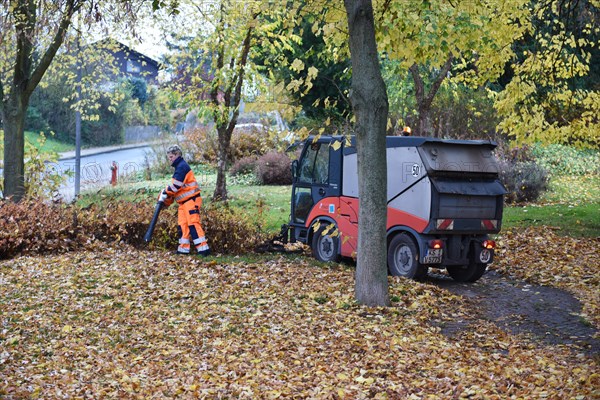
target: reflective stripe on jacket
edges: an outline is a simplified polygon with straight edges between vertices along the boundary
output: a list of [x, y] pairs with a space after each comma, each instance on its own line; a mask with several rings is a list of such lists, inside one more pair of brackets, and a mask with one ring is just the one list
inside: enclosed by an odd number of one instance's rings
[[182, 157], [178, 157], [172, 164], [175, 169], [172, 179], [172, 183], [165, 189], [169, 197], [173, 197], [179, 204], [183, 203], [191, 198], [200, 194], [200, 189], [193, 172], [187, 163]]

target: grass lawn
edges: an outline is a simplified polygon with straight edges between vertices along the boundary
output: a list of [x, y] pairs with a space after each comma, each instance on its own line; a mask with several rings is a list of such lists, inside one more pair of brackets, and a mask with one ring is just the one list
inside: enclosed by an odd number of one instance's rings
[[539, 226], [541, 225], [559, 228], [558, 234], [578, 237], [582, 236], [587, 237], [596, 237], [600, 236], [600, 202], [576, 205], [565, 204], [533, 205], [518, 207], [509, 207], [505, 209], [503, 221], [503, 228], [515, 227]]
[[[279, 233], [282, 224], [289, 222], [291, 185], [277, 186], [250, 186], [235, 184], [228, 184], [229, 203], [232, 207], [252, 216], [252, 220], [261, 225], [266, 232], [273, 233]], [[108, 198], [117, 197], [125, 201], [155, 200], [158, 194], [170, 181], [170, 175], [165, 175], [152, 181], [122, 183], [115, 187], [106, 187], [98, 191], [83, 193], [78, 203], [84, 207], [93, 203], [97, 204]], [[211, 204], [217, 175], [202, 174], [198, 179], [201, 185], [204, 204]]]
[[39, 133], [35, 132], [27, 131], [25, 133], [25, 140], [44, 152], [54, 152], [59, 153], [74, 150], [74, 143], [73, 145], [61, 142], [54, 139], [52, 135], [49, 134], [45, 135], [45, 142], [41, 143], [43, 140]]
[[[52, 135], [45, 135], [45, 142], [38, 132], [25, 131], [25, 141], [45, 153], [53, 152], [58, 153], [69, 151], [74, 149], [74, 145], [67, 144], [59, 141], [55, 140]], [[3, 160], [3, 151], [2, 151], [4, 143], [0, 140], [0, 160]]]
[[287, 185], [285, 186], [233, 186], [230, 188], [231, 204], [233, 207], [250, 211], [258, 217], [263, 218], [265, 229], [269, 232], [279, 232], [281, 225], [289, 222], [290, 210], [291, 186]]
[[[596, 175], [586, 176], [554, 177], [548, 190], [537, 204], [506, 206], [504, 210], [503, 228], [535, 226], [543, 225], [558, 228], [558, 234], [580, 237], [600, 237], [600, 177]], [[275, 233], [279, 232], [281, 225], [289, 221], [291, 186], [250, 186], [235, 184], [228, 184], [228, 188], [231, 206], [251, 215], [269, 232]], [[170, 180], [170, 175], [165, 175], [152, 181], [125, 183], [114, 188], [110, 187], [83, 196], [80, 201], [82, 205], [100, 202], [102, 197], [116, 196], [131, 201], [156, 198], [157, 194]], [[203, 189], [204, 202], [209, 205], [215, 185], [216, 174], [202, 174], [198, 178]]]
[[555, 177], [551, 180], [549, 190], [543, 195], [538, 204], [530, 204], [519, 206], [507, 206], [504, 211], [503, 226], [509, 228], [514, 226], [521, 227], [546, 225], [559, 228], [558, 233], [562, 235], [592, 237], [600, 237], [600, 176], [594, 175], [568, 177], [564, 176]]
[[556, 203], [567, 203], [575, 206], [585, 203], [596, 203], [600, 202], [600, 175], [585, 175], [581, 176], [556, 176], [551, 178], [548, 191], [544, 193], [539, 204], [546, 205]]

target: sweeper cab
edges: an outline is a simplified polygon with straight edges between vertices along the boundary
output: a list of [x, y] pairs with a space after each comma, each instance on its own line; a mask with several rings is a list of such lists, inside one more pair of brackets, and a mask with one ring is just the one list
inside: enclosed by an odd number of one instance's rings
[[[389, 274], [418, 279], [424, 277], [430, 267], [445, 269], [453, 279], [463, 282], [473, 282], [479, 279], [493, 260], [495, 243], [488, 235], [500, 232], [505, 189], [499, 180], [499, 168], [493, 153], [496, 143], [489, 141], [453, 140], [409, 136], [409, 137], [386, 137], [387, 159], [387, 256]], [[322, 136], [305, 139], [299, 159], [292, 162], [293, 180], [289, 228], [291, 242], [299, 241], [309, 245], [315, 258], [324, 261], [335, 261], [343, 257], [355, 257], [357, 252], [359, 207], [356, 139], [339, 136]]]

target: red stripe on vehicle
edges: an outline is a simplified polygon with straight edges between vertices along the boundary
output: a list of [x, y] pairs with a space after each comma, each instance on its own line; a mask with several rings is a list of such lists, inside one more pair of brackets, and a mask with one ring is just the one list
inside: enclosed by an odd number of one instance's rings
[[482, 220], [481, 223], [482, 228], [489, 229], [489, 230], [496, 229], [497, 227], [497, 221], [495, 220]]
[[437, 229], [445, 230], [446, 229], [453, 229], [453, 224], [454, 220], [452, 219], [445, 219], [443, 220], [437, 220]]
[[387, 228], [388, 230], [396, 226], [406, 226], [411, 228], [420, 233], [423, 232], [429, 223], [429, 221], [407, 212], [390, 207], [388, 207], [387, 222]]

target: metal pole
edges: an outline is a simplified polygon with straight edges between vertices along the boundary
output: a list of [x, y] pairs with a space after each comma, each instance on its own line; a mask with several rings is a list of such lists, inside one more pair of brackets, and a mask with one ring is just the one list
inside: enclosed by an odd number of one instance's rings
[[82, 74], [82, 67], [80, 50], [79, 45], [79, 37], [80, 33], [78, 31], [77, 42], [77, 61], [76, 65], [77, 71], [77, 102], [79, 103], [76, 108], [75, 115], [75, 184], [74, 201], [78, 198], [80, 192], [81, 152], [81, 114], [80, 107], [82, 92], [81, 88]]
[[[75, 198], [79, 197], [80, 189], [80, 182], [81, 160], [81, 113], [77, 109], [75, 117], [76, 132], [75, 145], [76, 149], [75, 156]], [[78, 88], [79, 95], [81, 95], [81, 90], [82, 89]]]

